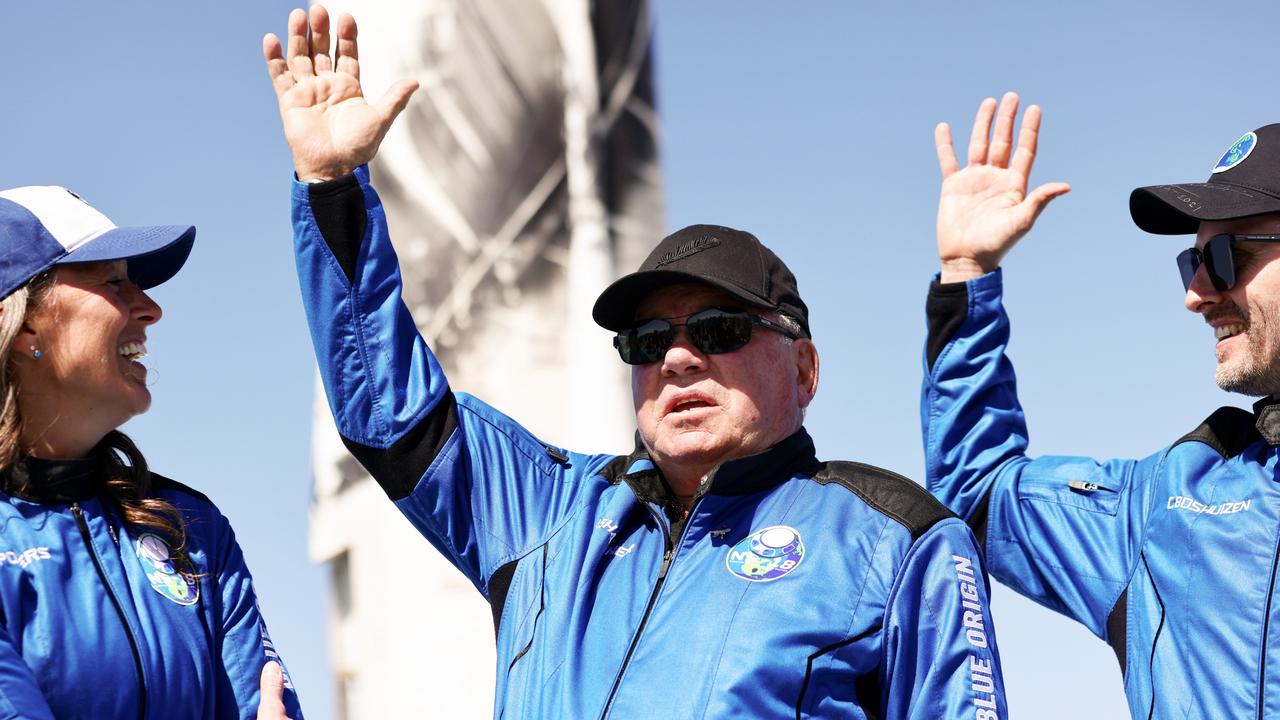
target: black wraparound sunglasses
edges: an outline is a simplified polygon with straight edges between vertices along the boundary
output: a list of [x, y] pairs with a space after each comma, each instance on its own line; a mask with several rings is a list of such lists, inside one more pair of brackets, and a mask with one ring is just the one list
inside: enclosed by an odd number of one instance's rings
[[1231, 289], [1235, 285], [1237, 278], [1237, 269], [1233, 246], [1234, 241], [1280, 242], [1280, 235], [1259, 235], [1219, 234], [1211, 237], [1202, 249], [1188, 248], [1177, 255], [1177, 263], [1185, 290], [1188, 290], [1199, 267], [1203, 264], [1214, 288], [1220, 292]]
[[633, 365], [649, 364], [660, 360], [675, 341], [675, 328], [685, 327], [691, 345], [703, 353], [712, 354], [732, 352], [745, 346], [750, 340], [754, 327], [759, 326], [793, 339], [800, 339], [800, 335], [776, 323], [750, 313], [716, 308], [711, 308], [688, 315], [683, 323], [674, 323], [664, 317], [646, 321], [633, 328], [619, 331], [612, 341], [623, 362]]

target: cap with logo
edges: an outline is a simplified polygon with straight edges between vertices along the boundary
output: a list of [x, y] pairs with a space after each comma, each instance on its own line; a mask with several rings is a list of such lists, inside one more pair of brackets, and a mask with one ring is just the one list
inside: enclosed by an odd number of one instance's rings
[[717, 225], [693, 225], [675, 232], [663, 239], [643, 262], [637, 271], [621, 278], [604, 290], [595, 303], [592, 314], [596, 323], [607, 329], [616, 331], [634, 326], [636, 309], [646, 296], [655, 290], [669, 285], [692, 282], [707, 283], [750, 305], [772, 309], [799, 322], [806, 337], [811, 337], [807, 307], [800, 297], [795, 277], [783, 262], [751, 233]]
[[190, 253], [195, 238], [195, 228], [189, 225], [120, 227], [66, 188], [55, 186], [29, 186], [0, 191], [0, 298], [6, 297], [37, 275], [59, 264], [128, 260], [128, 277], [140, 288], [145, 290], [165, 282], [180, 270]]
[[1200, 222], [1206, 220], [1227, 220], [1266, 213], [1280, 212], [1280, 124], [1271, 124], [1245, 134], [1232, 144], [1213, 168], [1207, 182], [1143, 187], [1135, 189], [1130, 196], [1131, 217], [1140, 228], [1150, 233], [1171, 235], [1196, 233]]

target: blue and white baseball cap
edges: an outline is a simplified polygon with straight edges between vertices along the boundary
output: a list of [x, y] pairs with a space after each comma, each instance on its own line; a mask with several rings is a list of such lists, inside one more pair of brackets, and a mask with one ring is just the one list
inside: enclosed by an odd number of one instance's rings
[[40, 273], [58, 264], [127, 260], [129, 279], [141, 289], [149, 289], [167, 281], [181, 269], [191, 250], [195, 235], [194, 226], [153, 226], [117, 227], [111, 220], [66, 188], [55, 186], [28, 186], [0, 191], [0, 298], [5, 297]]

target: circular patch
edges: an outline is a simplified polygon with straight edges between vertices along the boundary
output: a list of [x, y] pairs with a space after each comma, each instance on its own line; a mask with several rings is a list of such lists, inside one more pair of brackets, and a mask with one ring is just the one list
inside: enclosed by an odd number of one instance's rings
[[1249, 156], [1257, 144], [1257, 135], [1253, 132], [1249, 132], [1242, 136], [1226, 151], [1212, 170], [1213, 175], [1233, 168]]
[[196, 603], [199, 596], [199, 586], [196, 574], [188, 559], [184, 556], [174, 557], [167, 543], [156, 534], [146, 533], [137, 538], [135, 549], [145, 574], [154, 590], [175, 603], [188, 606]]
[[733, 575], [754, 582], [767, 582], [783, 577], [799, 565], [805, 555], [805, 548], [799, 533], [791, 527], [779, 525], [758, 530], [734, 545], [726, 556], [726, 566]]

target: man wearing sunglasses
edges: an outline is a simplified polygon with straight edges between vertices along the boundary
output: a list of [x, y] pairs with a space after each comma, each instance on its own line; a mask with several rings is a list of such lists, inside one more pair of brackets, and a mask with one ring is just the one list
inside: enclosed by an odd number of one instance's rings
[[946, 124], [939, 126], [935, 137], [943, 178], [938, 218], [938, 245], [942, 268], [927, 297], [929, 328], [922, 412], [930, 488], [970, 524], [985, 547], [991, 574], [1019, 592], [1086, 625], [1114, 649], [1120, 665], [1133, 718], [1235, 718], [1280, 716], [1280, 622], [1277, 592], [1280, 532], [1280, 404], [1280, 131], [1280, 125], [1268, 125], [1238, 138], [1212, 168], [1207, 182], [1140, 187], [1130, 194], [1130, 214], [1141, 229], [1154, 234], [1195, 235], [1194, 246], [1176, 255], [1188, 309], [1202, 316], [1217, 336], [1217, 383], [1225, 390], [1263, 397], [1252, 411], [1223, 407], [1175, 443], [1143, 459], [1098, 461], [1079, 457], [1026, 457], [1027, 431], [1006, 352], [1010, 326], [1002, 304], [1001, 259], [1029, 229], [1047, 203], [1070, 188], [1054, 182], [1026, 192], [1038, 137], [1039, 108], [1027, 109], [1012, 157], [1017, 96], [1009, 93], [999, 106], [990, 98], [981, 105], [970, 141], [967, 167], [960, 169]]
[[582, 454], [547, 444], [477, 398], [452, 390], [401, 300], [398, 267], [382, 210], [365, 165], [414, 86], [397, 84], [377, 106], [366, 106], [355, 73], [355, 25], [348, 15], [338, 22], [340, 58], [329, 60], [328, 15], [317, 6], [290, 15], [287, 60], [279, 40], [269, 35], [264, 48], [299, 180], [293, 187], [293, 213], [299, 274], [319, 366], [338, 429], [348, 447], [419, 531], [468, 577], [492, 606], [497, 638], [496, 716], [511, 718], [1004, 718], [1003, 687], [977, 545], [968, 527], [914, 482], [867, 465], [819, 461], [801, 421], [818, 385], [818, 355], [795, 277], [781, 260], [749, 233], [713, 225], [690, 226], [662, 240], [638, 270], [607, 287], [594, 305], [593, 318], [611, 331], [621, 360], [630, 365], [638, 442], [630, 455]]

